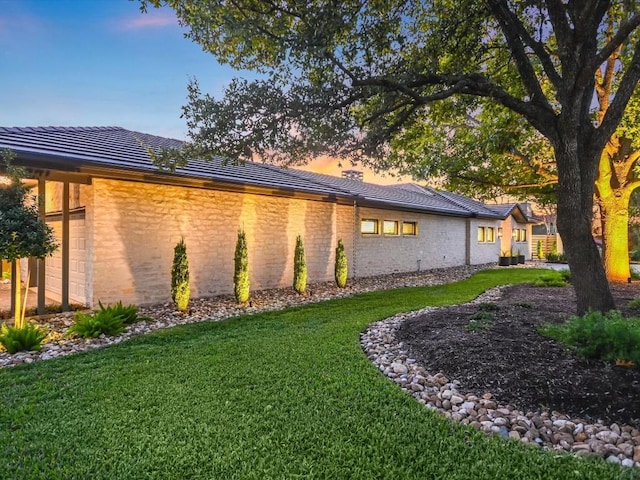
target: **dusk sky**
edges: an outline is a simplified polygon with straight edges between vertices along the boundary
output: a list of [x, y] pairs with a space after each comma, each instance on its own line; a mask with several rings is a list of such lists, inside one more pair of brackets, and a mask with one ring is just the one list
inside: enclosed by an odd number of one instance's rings
[[[186, 138], [186, 124], [180, 117], [181, 107], [186, 101], [186, 88], [189, 78], [196, 77], [203, 91], [218, 97], [233, 76], [251, 77], [250, 73], [236, 71], [227, 66], [221, 66], [211, 54], [204, 53], [198, 45], [183, 37], [184, 32], [171, 9], [149, 9], [148, 13], [141, 14], [138, 1], [120, 0], [0, 0], [0, 61], [2, 65], [0, 97], [0, 126], [118, 126], [147, 133], [181, 139]], [[316, 170], [339, 175], [336, 159], [315, 162]], [[375, 178], [371, 172], [365, 172], [365, 180], [379, 182], [386, 179]]]

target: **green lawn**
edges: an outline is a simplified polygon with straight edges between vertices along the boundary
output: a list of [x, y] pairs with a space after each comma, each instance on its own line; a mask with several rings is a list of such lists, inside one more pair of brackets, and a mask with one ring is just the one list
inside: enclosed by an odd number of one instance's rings
[[370, 323], [402, 311], [468, 301], [492, 286], [533, 280], [541, 271], [523, 269], [483, 271], [470, 279], [450, 285], [376, 292], [271, 313], [179, 327], [136, 338], [126, 343], [83, 354], [0, 371], [0, 479], [44, 478], [121, 479], [157, 478], [184, 479], [295, 479], [403, 479], [632, 478], [637, 469], [622, 469], [604, 462], [548, 453], [511, 441], [503, 441], [455, 424], [433, 414], [377, 371], [364, 355], [359, 344], [359, 333]]

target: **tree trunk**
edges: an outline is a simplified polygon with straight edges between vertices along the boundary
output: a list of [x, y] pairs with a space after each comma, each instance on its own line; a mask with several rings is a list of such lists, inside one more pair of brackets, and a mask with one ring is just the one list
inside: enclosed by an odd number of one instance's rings
[[623, 194], [619, 196], [613, 195], [605, 199], [599, 199], [601, 214], [602, 215], [603, 255], [604, 266], [607, 279], [613, 282], [626, 282], [630, 276], [630, 272], [628, 250], [628, 233], [629, 215], [628, 208], [629, 200], [628, 195]]
[[584, 142], [580, 142], [573, 131], [569, 128], [564, 131], [565, 135], [554, 148], [558, 167], [558, 209], [557, 226], [565, 248], [577, 301], [577, 314], [582, 315], [591, 310], [605, 312], [615, 308], [613, 299], [599, 252], [592, 235], [593, 198], [597, 165], [601, 152], [584, 152]]

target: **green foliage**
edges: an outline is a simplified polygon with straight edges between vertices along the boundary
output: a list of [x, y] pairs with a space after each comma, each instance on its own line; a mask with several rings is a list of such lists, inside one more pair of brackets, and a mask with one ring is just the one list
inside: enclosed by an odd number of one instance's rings
[[492, 302], [483, 302], [479, 304], [478, 305], [478, 310], [480, 311], [489, 312], [493, 311], [497, 311], [501, 308], [498, 305]]
[[[472, 332], [482, 330], [486, 330], [490, 329], [495, 319], [495, 317], [488, 310], [495, 311], [497, 309], [490, 306], [489, 310], [480, 309], [472, 315], [470, 316], [469, 321], [465, 328], [468, 332]], [[490, 303], [485, 305], [491, 305]], [[493, 305], [496, 307], [498, 305]]]
[[174, 248], [174, 256], [171, 275], [171, 291], [172, 299], [177, 309], [182, 312], [187, 312], [190, 295], [189, 272], [186, 244], [183, 237]]
[[0, 184], [0, 258], [11, 261], [21, 258], [31, 257], [44, 258], [52, 254], [58, 248], [52, 228], [47, 225], [40, 219], [38, 211], [38, 198], [29, 195], [29, 188], [23, 184], [21, 176], [24, 172], [11, 166], [13, 155], [9, 150], [3, 151], [4, 167], [8, 170], [11, 177], [11, 183], [7, 185]]
[[516, 301], [518, 302], [514, 302], [513, 305], [519, 307], [523, 308], [532, 309], [534, 308], [534, 305], [532, 303], [524, 301]]
[[536, 247], [537, 255], [538, 259], [543, 259], [545, 256], [543, 250], [542, 242], [539, 240], [538, 239]]
[[335, 252], [335, 279], [336, 283], [339, 288], [345, 288], [347, 282], [348, 274], [348, 262], [345, 251], [344, 245], [341, 239], [339, 239]]
[[564, 273], [559, 271], [551, 271], [535, 279], [534, 285], [538, 287], [563, 287], [567, 285], [566, 277]]
[[631, 308], [640, 308], [640, 297], [635, 297], [635, 298], [631, 300], [628, 304], [628, 307]]
[[6, 271], [2, 272], [2, 280], [10, 280], [11, 278], [11, 271]]
[[293, 287], [296, 292], [300, 294], [304, 294], [306, 290], [307, 280], [307, 270], [305, 254], [302, 238], [299, 234], [296, 239], [296, 243], [294, 255], [294, 270]]
[[122, 302], [118, 301], [116, 304], [105, 306], [99, 301], [99, 305], [100, 311], [107, 315], [123, 317], [122, 318], [124, 325], [129, 325], [134, 323], [139, 320], [138, 313], [138, 309], [136, 305], [123, 306]]
[[5, 348], [8, 353], [13, 354], [20, 351], [39, 351], [42, 347], [42, 343], [46, 336], [46, 330], [34, 325], [27, 323], [20, 328], [7, 326], [4, 322], [0, 330], [0, 344]]
[[102, 334], [111, 335], [116, 335], [125, 331], [125, 324], [123, 316], [117, 314], [112, 310], [104, 309], [106, 310], [99, 310], [92, 314], [87, 314], [80, 312], [76, 312], [74, 323], [67, 331], [67, 335], [72, 336], [76, 335], [86, 338], [96, 338]]
[[581, 317], [574, 316], [562, 324], [545, 324], [539, 330], [543, 335], [561, 342], [574, 349], [581, 355], [585, 357], [610, 361], [620, 360], [633, 362], [640, 367], [640, 318], [625, 319], [619, 311], [613, 310], [603, 315], [600, 311], [591, 312]]
[[567, 263], [567, 259], [565, 254], [560, 254], [551, 252], [549, 253], [548, 253], [546, 257], [546, 261], [550, 263]]
[[239, 229], [238, 233], [235, 251], [234, 262], [234, 292], [237, 303], [245, 303], [249, 300], [250, 292], [250, 284], [248, 262], [248, 250], [245, 232]]

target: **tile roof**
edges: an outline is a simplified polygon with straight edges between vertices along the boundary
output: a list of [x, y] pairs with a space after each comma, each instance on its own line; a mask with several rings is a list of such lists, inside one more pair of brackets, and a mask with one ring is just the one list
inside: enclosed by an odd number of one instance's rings
[[[261, 163], [249, 162], [239, 165], [224, 162], [219, 158], [213, 161], [190, 160], [186, 167], [177, 169], [175, 173], [165, 173], [168, 182], [172, 175], [239, 185], [249, 185], [340, 197], [391, 208], [402, 208], [440, 214], [462, 216], [478, 216], [490, 218], [505, 218], [481, 203], [459, 195], [437, 191], [412, 184], [402, 184], [395, 186], [384, 186], [348, 179], [294, 169], [287, 169]], [[118, 127], [0, 127], [0, 148], [10, 148], [25, 161], [40, 161], [52, 166], [67, 165], [78, 167], [102, 167], [117, 171], [129, 171], [162, 174], [149, 158], [146, 148], [180, 148], [182, 141], [128, 130]]]
[[[118, 127], [48, 127], [26, 128], [0, 128], [0, 148], [10, 148], [18, 154], [27, 154], [53, 162], [71, 160], [80, 165], [115, 168], [124, 170], [160, 173], [158, 168], [150, 160], [146, 148], [179, 148], [183, 142], [176, 140], [128, 130]], [[213, 180], [235, 184], [245, 184], [325, 194], [343, 193], [312, 182], [297, 179], [287, 174], [285, 170], [266, 164], [250, 162], [240, 165], [226, 164], [220, 158], [213, 161], [191, 160], [187, 166], [167, 175]]]

